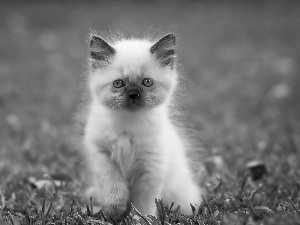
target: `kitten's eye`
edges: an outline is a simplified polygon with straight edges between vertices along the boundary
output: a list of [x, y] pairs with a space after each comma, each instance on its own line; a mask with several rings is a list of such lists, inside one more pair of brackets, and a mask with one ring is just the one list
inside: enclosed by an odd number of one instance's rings
[[147, 87], [150, 87], [153, 83], [152, 79], [148, 78], [144, 78], [146, 79], [143, 79], [142, 84]]
[[123, 80], [119, 79], [120, 80], [116, 80], [113, 82], [113, 86], [116, 88], [120, 88], [124, 86], [124, 84]]

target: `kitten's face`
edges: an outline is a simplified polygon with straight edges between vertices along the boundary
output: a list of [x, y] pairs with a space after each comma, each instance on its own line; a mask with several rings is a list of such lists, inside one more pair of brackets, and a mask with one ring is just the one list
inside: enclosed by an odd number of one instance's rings
[[98, 103], [104, 105], [108, 108], [115, 110], [122, 109], [132, 111], [136, 111], [140, 109], [148, 109], [156, 107], [169, 101], [176, 84], [176, 72], [174, 68], [174, 57], [175, 37], [172, 33], [172, 36], [165, 37], [155, 44], [144, 40], [125, 40], [120, 42], [113, 46], [109, 45], [101, 39], [96, 38], [91, 40], [91, 49], [93, 72], [90, 78], [90, 86], [92, 90], [94, 98], [96, 98]]

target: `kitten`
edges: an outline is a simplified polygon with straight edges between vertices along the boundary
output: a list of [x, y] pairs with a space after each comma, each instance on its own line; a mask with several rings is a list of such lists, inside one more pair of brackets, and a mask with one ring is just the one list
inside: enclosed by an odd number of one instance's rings
[[202, 192], [194, 180], [187, 158], [187, 146], [177, 127], [173, 124], [170, 118], [170, 107], [172, 95], [176, 87], [178, 76], [176, 70], [175, 54], [176, 36], [172, 33], [163, 36], [157, 43], [147, 39], [122, 39], [109, 44], [100, 37], [91, 34], [90, 43], [91, 64], [89, 78], [89, 86], [91, 98], [87, 113], [87, 122], [84, 129], [84, 145], [90, 179], [90, 193], [100, 204], [105, 215], [114, 218], [122, 217], [129, 211], [131, 202], [142, 214], [149, 214], [154, 215], [156, 210], [155, 198], [162, 199], [164, 203], [179, 205], [182, 213], [191, 214], [190, 203], [200, 205]]

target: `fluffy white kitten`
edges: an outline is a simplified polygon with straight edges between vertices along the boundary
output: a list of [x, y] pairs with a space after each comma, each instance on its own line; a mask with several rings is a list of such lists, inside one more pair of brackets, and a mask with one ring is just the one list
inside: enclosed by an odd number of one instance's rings
[[191, 214], [190, 204], [199, 205], [201, 201], [201, 190], [194, 180], [187, 157], [187, 146], [184, 139], [170, 119], [170, 108], [171, 98], [177, 84], [177, 76], [175, 58], [175, 52], [176, 36], [172, 33], [166, 35], [156, 42], [146, 39], [122, 39], [109, 44], [100, 37], [95, 35], [91, 35], [90, 43], [91, 63], [89, 78], [89, 87], [91, 95], [91, 100], [87, 113], [87, 121], [84, 132], [84, 145], [87, 158], [87, 165], [90, 171], [91, 189], [90, 193], [96, 201], [100, 203], [103, 213], [109, 217], [118, 218], [124, 216], [130, 208], [130, 202], [142, 213], [154, 215], [156, 210], [155, 198], [162, 199], [164, 203], [179, 205], [182, 213]]

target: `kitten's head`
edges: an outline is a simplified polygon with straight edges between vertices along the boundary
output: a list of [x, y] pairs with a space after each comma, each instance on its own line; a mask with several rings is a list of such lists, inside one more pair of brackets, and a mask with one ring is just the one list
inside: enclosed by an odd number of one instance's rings
[[94, 101], [107, 107], [114, 110], [118, 110], [122, 109], [131, 111], [135, 111], [141, 109], [158, 107], [163, 104], [168, 104], [177, 81], [177, 74], [175, 68], [175, 52], [176, 36], [172, 33], [163, 36], [160, 40], [154, 42], [144, 39], [125, 39], [118, 41], [111, 45], [98, 36], [91, 36], [90, 42], [91, 64], [90, 87]]

